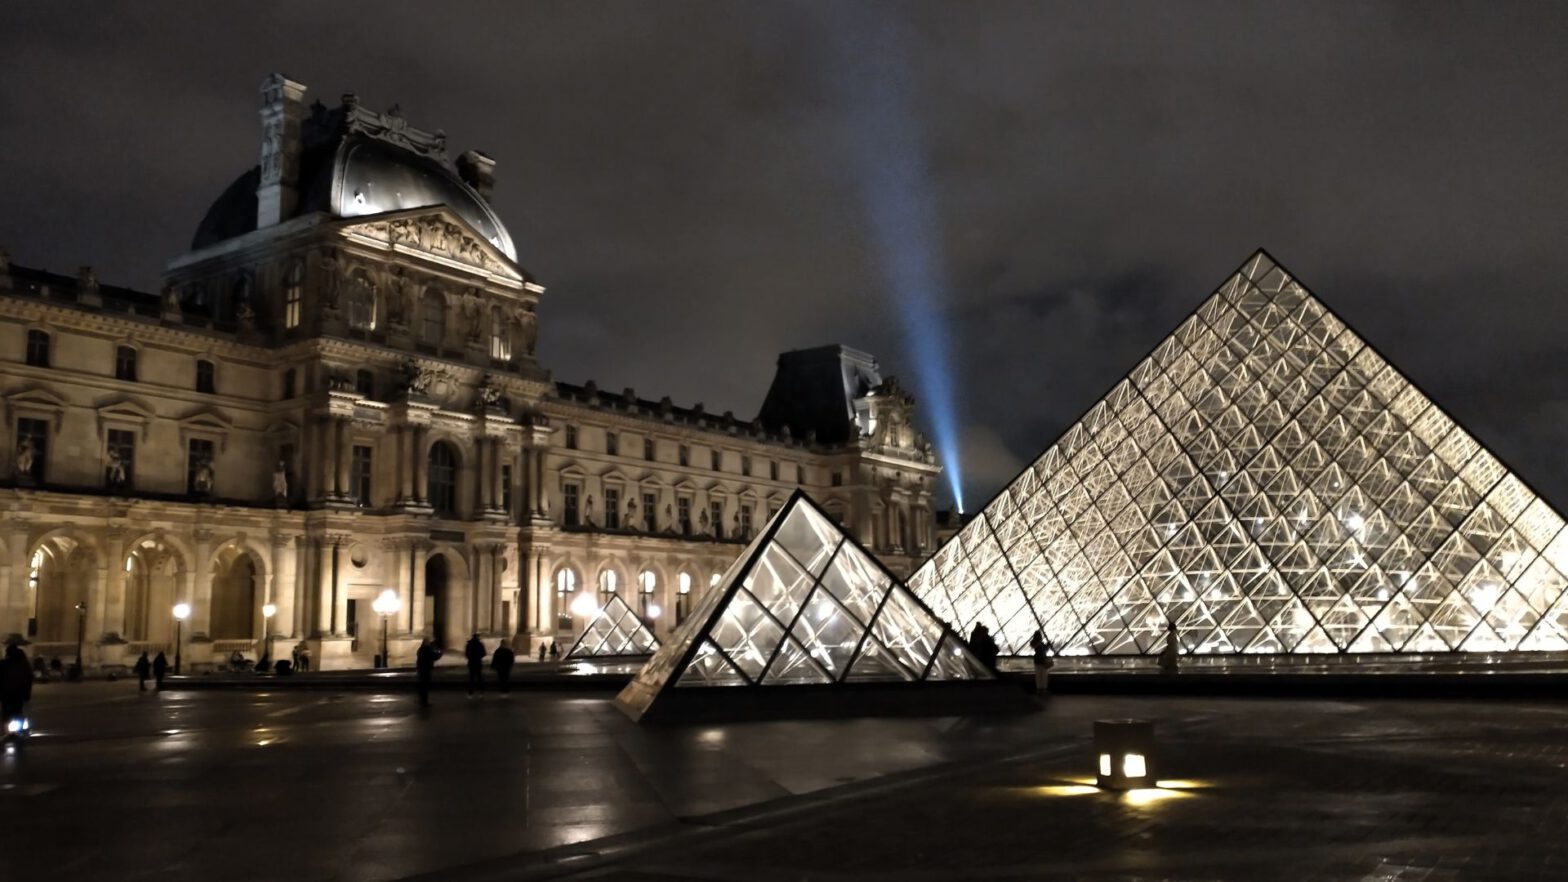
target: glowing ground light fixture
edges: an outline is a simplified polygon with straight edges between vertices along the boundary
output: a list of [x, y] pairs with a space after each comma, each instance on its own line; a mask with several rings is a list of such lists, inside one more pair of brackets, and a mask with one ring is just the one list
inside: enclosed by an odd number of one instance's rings
[[176, 644], [175, 651], [174, 672], [177, 676], [181, 673], [183, 636], [182, 631], [183, 623], [191, 614], [192, 610], [190, 604], [182, 602], [174, 605], [172, 613], [176, 621]]
[[372, 610], [380, 615], [382, 625], [380, 662], [379, 667], [389, 667], [388, 625], [390, 617], [396, 614], [401, 608], [401, 601], [395, 589], [385, 589], [372, 603]]
[[1122, 719], [1118, 720], [1102, 720], [1094, 722], [1094, 744], [1097, 757], [1097, 785], [1104, 789], [1125, 790], [1154, 787], [1155, 779], [1153, 765], [1154, 725], [1151, 721]]

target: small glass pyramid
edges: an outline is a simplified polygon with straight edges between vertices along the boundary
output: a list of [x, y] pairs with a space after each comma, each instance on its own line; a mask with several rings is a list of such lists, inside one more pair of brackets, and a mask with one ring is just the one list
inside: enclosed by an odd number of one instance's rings
[[1138, 654], [1159, 651], [1170, 623], [1187, 653], [1403, 653], [1568, 650], [1568, 534], [1561, 516], [1261, 250], [913, 576], [910, 588], [942, 616], [966, 631], [978, 621], [991, 627], [1006, 654], [1022, 654], [1037, 627], [1061, 654]]
[[608, 599], [564, 657], [570, 659], [601, 657], [649, 655], [657, 650], [659, 642], [650, 628], [618, 594], [609, 594]]
[[799, 490], [793, 495], [621, 694], [619, 701], [641, 712], [665, 689], [988, 679], [992, 676], [950, 629]]

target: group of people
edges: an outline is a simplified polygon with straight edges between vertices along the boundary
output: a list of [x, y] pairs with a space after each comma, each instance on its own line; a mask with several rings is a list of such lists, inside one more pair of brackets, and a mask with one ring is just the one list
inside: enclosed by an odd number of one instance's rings
[[[510, 690], [510, 676], [516, 661], [516, 654], [504, 641], [492, 652], [487, 651], [478, 633], [474, 632], [463, 648], [467, 671], [467, 690], [469, 697], [484, 693], [484, 667], [487, 656], [501, 691], [508, 694]], [[416, 677], [418, 684], [419, 702], [422, 707], [429, 707], [429, 694], [437, 660], [443, 655], [443, 650], [429, 639], [423, 639], [416, 653]], [[552, 655], [558, 656], [559, 651], [552, 642], [550, 649]], [[541, 661], [544, 657], [545, 648], [541, 646]]]
[[160, 651], [150, 660], [147, 652], [143, 650], [138, 659], [132, 667], [138, 678], [140, 691], [147, 692], [147, 682], [149, 678], [154, 679], [156, 688], [161, 690], [166, 675], [170, 666], [164, 653]]
[[[1036, 692], [1043, 694], [1048, 692], [1049, 672], [1054, 665], [1055, 650], [1049, 640], [1045, 638], [1041, 630], [1037, 629], [1028, 639], [1034, 664]], [[996, 672], [1000, 648], [986, 625], [976, 623], [968, 642], [971, 650], [982, 664], [992, 672]], [[1174, 622], [1169, 622], [1166, 629], [1165, 644], [1157, 659], [1158, 666], [1164, 673], [1175, 673], [1179, 667], [1180, 644], [1177, 627]]]

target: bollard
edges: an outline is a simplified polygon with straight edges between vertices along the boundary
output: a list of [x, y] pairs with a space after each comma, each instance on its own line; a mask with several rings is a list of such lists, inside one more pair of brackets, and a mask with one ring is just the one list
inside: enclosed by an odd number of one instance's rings
[[1154, 757], [1155, 740], [1153, 721], [1124, 719], [1120, 720], [1102, 720], [1094, 722], [1094, 744], [1097, 757], [1097, 785], [1103, 788], [1121, 790], [1155, 786]]

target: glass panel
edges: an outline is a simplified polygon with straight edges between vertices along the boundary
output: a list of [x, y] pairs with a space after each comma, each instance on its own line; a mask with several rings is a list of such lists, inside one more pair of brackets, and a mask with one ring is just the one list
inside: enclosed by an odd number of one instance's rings
[[791, 630], [792, 634], [834, 679], [840, 679], [847, 669], [864, 632], [864, 626], [854, 620], [844, 608], [823, 588], [818, 588], [811, 596]]

